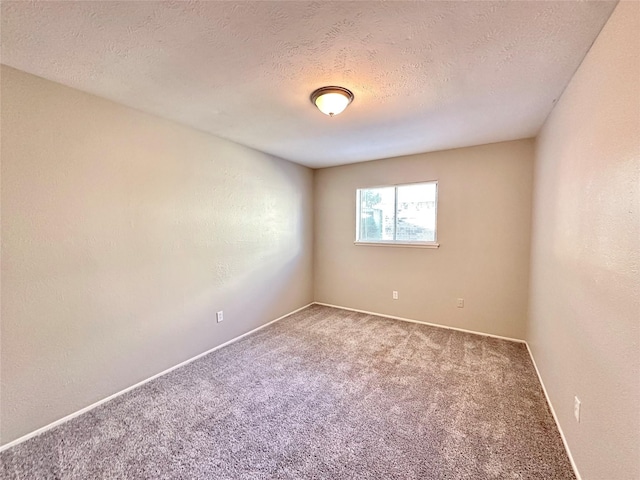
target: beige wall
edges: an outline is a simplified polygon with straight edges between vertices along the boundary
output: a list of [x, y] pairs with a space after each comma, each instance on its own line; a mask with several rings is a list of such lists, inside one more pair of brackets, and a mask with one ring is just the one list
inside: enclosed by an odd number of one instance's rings
[[[2, 255], [1, 432], [3, 444], [312, 301], [312, 171], [308, 169], [211, 136], [9, 68], [2, 67]], [[215, 323], [215, 310], [224, 310], [225, 322]]]
[[[529, 268], [530, 223], [533, 159], [533, 140], [516, 141], [402, 157], [317, 170], [315, 174], [315, 246], [314, 261], [316, 301], [482, 332], [523, 339], [525, 332]], [[421, 181], [439, 180], [438, 233], [439, 249], [431, 249], [373, 246], [354, 246], [356, 188]], [[458, 297], [465, 299], [464, 309], [455, 308]], [[392, 300], [392, 290], [399, 291], [399, 300]]]
[[[528, 340], [577, 466], [584, 480], [614, 479], [631, 480], [640, 478], [640, 280], [638, 269], [640, 258], [640, 88], [640, 2], [620, 2], [544, 126], [536, 144], [535, 190], [532, 249], [531, 303]], [[582, 401], [581, 420], [578, 425], [573, 416], [574, 394]]]

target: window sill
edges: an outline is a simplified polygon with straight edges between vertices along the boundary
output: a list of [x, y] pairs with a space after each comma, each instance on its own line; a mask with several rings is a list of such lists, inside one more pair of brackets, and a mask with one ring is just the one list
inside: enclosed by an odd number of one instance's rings
[[439, 248], [439, 243], [412, 243], [390, 242], [365, 242], [355, 241], [353, 245], [360, 246], [374, 246], [393, 247], [426, 248], [431, 249], [435, 249]]

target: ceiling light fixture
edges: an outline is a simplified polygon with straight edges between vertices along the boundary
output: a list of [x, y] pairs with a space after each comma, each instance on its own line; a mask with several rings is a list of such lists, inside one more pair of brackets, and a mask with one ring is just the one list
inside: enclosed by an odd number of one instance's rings
[[337, 86], [327, 86], [317, 89], [312, 93], [310, 98], [312, 103], [323, 113], [330, 116], [337, 115], [344, 111], [349, 104], [353, 101], [354, 97], [353, 93], [349, 90], [345, 88]]

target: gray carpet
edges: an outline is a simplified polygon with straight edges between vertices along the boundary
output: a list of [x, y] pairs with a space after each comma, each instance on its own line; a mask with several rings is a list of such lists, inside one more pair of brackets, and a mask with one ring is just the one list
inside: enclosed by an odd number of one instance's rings
[[575, 479], [526, 349], [523, 344], [314, 305], [218, 351], [113, 400], [77, 418], [0, 454], [1, 479], [420, 479]]

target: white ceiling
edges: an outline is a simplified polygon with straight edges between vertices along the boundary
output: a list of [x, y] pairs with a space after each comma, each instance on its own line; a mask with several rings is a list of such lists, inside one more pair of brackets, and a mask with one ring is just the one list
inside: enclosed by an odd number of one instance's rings
[[[170, 1], [2, 2], [2, 63], [158, 115], [314, 168], [534, 136], [616, 5], [614, 1], [466, 1], [432, 2], [327, 1], [193, 2]], [[353, 90], [356, 99], [342, 115], [330, 118], [317, 111], [308, 98], [312, 90], [323, 85], [340, 85]]]

